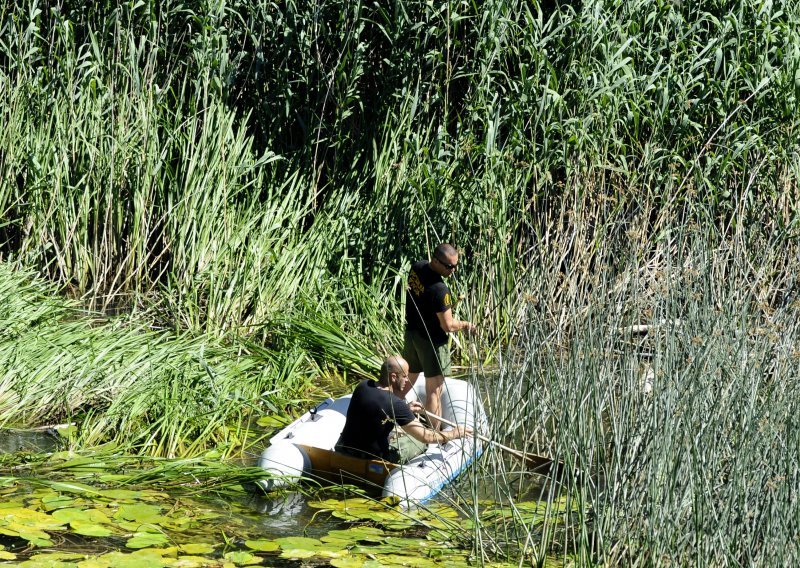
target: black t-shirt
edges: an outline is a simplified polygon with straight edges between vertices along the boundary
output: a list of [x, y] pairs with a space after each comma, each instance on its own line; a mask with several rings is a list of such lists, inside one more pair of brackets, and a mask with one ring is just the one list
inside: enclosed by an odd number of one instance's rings
[[348, 408], [345, 425], [338, 444], [347, 448], [359, 450], [371, 455], [384, 457], [388, 455], [389, 444], [388, 437], [395, 424], [403, 427], [416, 419], [407, 402], [388, 391], [378, 388], [378, 384], [375, 380], [369, 379], [360, 382], [354, 391]]
[[447, 341], [447, 334], [441, 327], [437, 313], [449, 310], [452, 305], [451, 291], [439, 275], [432, 269], [427, 261], [418, 261], [412, 265], [408, 278], [406, 304], [406, 322], [409, 329], [417, 330], [426, 336], [430, 336], [433, 345], [444, 345]]

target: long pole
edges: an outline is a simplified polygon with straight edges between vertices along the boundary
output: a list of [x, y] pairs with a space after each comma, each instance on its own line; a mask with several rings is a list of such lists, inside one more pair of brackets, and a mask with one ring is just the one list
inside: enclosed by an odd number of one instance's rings
[[[522, 460], [536, 472], [546, 474], [550, 472], [560, 476], [563, 466], [561, 462], [556, 463], [549, 458], [535, 454], [525, 452], [506, 446], [483, 435], [477, 432], [472, 432], [477, 438], [498, 448]], [[431, 418], [451, 427], [458, 427], [455, 423], [426, 410], [426, 414]]]

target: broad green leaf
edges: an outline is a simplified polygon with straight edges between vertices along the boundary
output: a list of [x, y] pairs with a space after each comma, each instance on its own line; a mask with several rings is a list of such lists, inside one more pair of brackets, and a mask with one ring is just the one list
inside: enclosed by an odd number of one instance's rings
[[122, 505], [114, 516], [115, 518], [130, 521], [141, 523], [160, 524], [163, 519], [161, 512], [161, 507], [142, 503], [130, 504]]
[[126, 542], [126, 547], [135, 549], [140, 548], [144, 548], [162, 545], [168, 543], [168, 539], [166, 535], [159, 533], [138, 532]]
[[262, 552], [272, 552], [277, 550], [281, 547], [278, 543], [272, 540], [246, 540], [245, 545], [250, 549]]
[[51, 511], [67, 507], [73, 507], [83, 500], [51, 491], [46, 495], [41, 498], [44, 510]]
[[71, 530], [77, 534], [96, 537], [107, 537], [114, 534], [112, 530], [106, 526], [99, 524], [88, 522], [74, 521], [70, 523]]
[[79, 563], [77, 568], [160, 568], [167, 565], [161, 555], [149, 550], [147, 551], [136, 551], [129, 553], [118, 551], [109, 552], [98, 557], [86, 560]]
[[182, 556], [176, 559], [167, 560], [165, 565], [171, 568], [200, 568], [208, 566], [218, 566], [219, 564], [217, 561], [199, 556], [186, 555], [188, 556]]
[[224, 554], [223, 558], [237, 565], [242, 566], [261, 564], [262, 560], [261, 558], [245, 551], [236, 551], [230, 552]]
[[329, 562], [330, 566], [337, 568], [362, 568], [368, 560], [368, 556], [359, 555], [357, 556], [347, 556], [331, 559]]
[[291, 548], [294, 549], [313, 549], [322, 546], [322, 542], [319, 540], [314, 538], [298, 536], [299, 537], [284, 537], [275, 539], [274, 542], [278, 544], [283, 549]]
[[0, 526], [5, 526], [13, 530], [15, 526], [23, 526], [30, 527], [42, 530], [59, 530], [64, 528], [62, 522], [45, 513], [26, 508], [14, 508], [0, 509]]
[[282, 551], [281, 558], [289, 558], [298, 559], [309, 558], [313, 556], [320, 556], [328, 558], [336, 558], [348, 554], [347, 551], [316, 539], [308, 537], [285, 537], [274, 539], [276, 543], [280, 545]]
[[206, 543], [191, 543], [187, 544], [183, 544], [178, 546], [178, 550], [182, 553], [193, 555], [200, 554], [209, 554], [213, 553], [215, 548], [214, 545]]
[[376, 527], [366, 526], [358, 526], [342, 530], [332, 530], [325, 536], [321, 537], [321, 541], [328, 543], [335, 542], [345, 542], [351, 544], [355, 544], [358, 542], [368, 542], [381, 543], [385, 538], [384, 531]]
[[104, 513], [100, 510], [94, 509], [63, 508], [53, 512], [52, 517], [65, 523], [71, 523], [75, 521], [86, 523], [112, 523], [111, 519]]

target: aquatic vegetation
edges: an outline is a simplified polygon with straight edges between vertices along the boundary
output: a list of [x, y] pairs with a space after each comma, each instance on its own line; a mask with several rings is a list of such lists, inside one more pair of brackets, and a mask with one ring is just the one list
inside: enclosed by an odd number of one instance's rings
[[[512, 555], [541, 564], [551, 555], [586, 564], [793, 564], [799, 559], [793, 503], [798, 490], [797, 375], [798, 83], [800, 6], [790, 2], [537, 2], [498, 0], [487, 2], [324, 3], [62, 0], [55, 5], [13, 2], [0, 7], [0, 303], [0, 425], [59, 425], [68, 449], [117, 444], [114, 451], [139, 453], [151, 469], [136, 469], [106, 455], [107, 471], [82, 455], [60, 465], [74, 478], [61, 479], [35, 456], [25, 465], [0, 455], [14, 469], [0, 486], [14, 489], [24, 476], [54, 504], [99, 491], [93, 481], [169, 488], [226, 475], [207, 463], [151, 461], [150, 456], [226, 458], [257, 442], [261, 416], [291, 413], [321, 384], [345, 391], [349, 375], [370, 373], [376, 355], [399, 348], [404, 272], [437, 241], [452, 240], [465, 252], [452, 287], [467, 298], [456, 311], [479, 324], [481, 335], [455, 339], [458, 368], [484, 390], [495, 439], [560, 460], [572, 474], [561, 480], [534, 478], [490, 450], [453, 498], [479, 562]], [[165, 532], [119, 527], [154, 509], [107, 507], [109, 523], [73, 503], [60, 521], [42, 504], [17, 501], [7, 537], [26, 543], [63, 534], [130, 541], [144, 549], [106, 552], [83, 562], [121, 565], [207, 562], [159, 542]], [[215, 548], [214, 562], [248, 563], [276, 551]], [[545, 509], [522, 505], [534, 485]], [[359, 553], [328, 560], [370, 564]], [[497, 505], [481, 508], [479, 484]], [[339, 553], [319, 537], [315, 550]], [[58, 562], [80, 562], [66, 552]], [[78, 532], [114, 532], [105, 538]]]
[[[286, 560], [316, 559], [334, 566], [361, 566], [374, 560], [384, 566], [411, 565], [423, 567], [466, 564], [472, 553], [453, 545], [459, 531], [455, 512], [439, 506], [437, 511], [423, 510], [415, 514], [394, 510], [386, 504], [357, 497], [340, 501], [329, 499], [311, 505], [348, 521], [343, 528], [333, 528], [318, 537], [292, 536], [264, 539], [261, 524], [247, 520], [247, 510], [229, 502], [227, 514], [220, 513], [217, 506], [180, 492], [167, 493], [149, 488], [123, 489], [66, 481], [23, 479], [7, 480], [2, 490], [3, 502], [0, 506], [0, 535], [5, 535], [5, 548], [0, 548], [0, 559], [19, 560], [21, 566], [37, 566], [58, 560], [60, 566], [90, 567], [143, 566], [207, 566], [272, 564], [276, 558]], [[38, 548], [50, 548], [61, 542], [62, 552], [34, 552]], [[444, 517], [452, 519], [448, 524], [440, 522]]]
[[13, 425], [33, 425], [78, 422], [77, 429], [62, 431], [77, 448], [111, 442], [154, 456], [192, 456], [215, 450], [221, 455], [238, 451], [258, 438], [259, 433], [249, 431], [262, 414], [288, 406], [307, 385], [307, 376], [302, 373], [291, 353], [247, 352], [243, 346], [235, 346], [205, 337], [196, 337], [153, 329], [146, 320], [133, 317], [103, 318], [84, 313], [74, 301], [59, 299], [52, 287], [23, 272], [12, 271], [9, 266], [0, 262], [0, 302], [5, 329], [0, 336], [0, 422]]

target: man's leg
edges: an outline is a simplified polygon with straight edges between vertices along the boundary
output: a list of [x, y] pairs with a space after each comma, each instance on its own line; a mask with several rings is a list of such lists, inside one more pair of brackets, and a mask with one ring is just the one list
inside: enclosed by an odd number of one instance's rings
[[420, 373], [422, 368], [414, 341], [413, 332], [406, 330], [404, 336], [404, 342], [402, 354], [409, 365], [409, 370], [408, 379], [401, 391], [397, 393], [400, 398], [405, 398], [406, 394], [413, 388]]
[[[438, 375], [431, 377], [426, 376], [426, 394], [425, 407], [427, 411], [436, 415], [442, 416], [441, 405], [441, 396], [444, 383], [444, 375]], [[429, 415], [428, 419], [434, 429], [440, 429], [440, 421]]]
[[402, 464], [406, 463], [415, 457], [423, 453], [427, 450], [427, 445], [418, 441], [403, 431], [398, 428], [397, 437], [394, 441], [399, 458], [398, 463]]
[[[429, 412], [442, 417], [442, 410], [441, 399], [445, 376], [451, 372], [449, 348], [447, 344], [436, 346], [427, 343], [419, 349], [422, 353], [420, 357], [426, 380], [426, 391], [425, 408]], [[429, 415], [428, 419], [434, 429], [440, 429], [440, 422]]]

